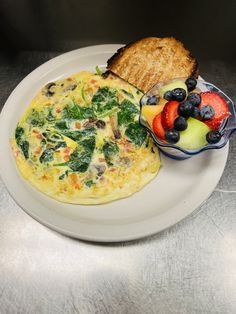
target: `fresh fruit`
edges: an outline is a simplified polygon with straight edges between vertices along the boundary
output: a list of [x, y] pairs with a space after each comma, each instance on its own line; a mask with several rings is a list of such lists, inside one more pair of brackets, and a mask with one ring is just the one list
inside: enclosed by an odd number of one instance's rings
[[215, 113], [213, 107], [209, 105], [207, 105], [203, 106], [200, 110], [200, 115], [202, 119], [203, 120], [205, 121], [210, 119], [214, 117]]
[[201, 102], [201, 96], [197, 93], [189, 93], [188, 97], [187, 98], [188, 101], [194, 106], [199, 106]]
[[187, 87], [188, 91], [190, 91], [194, 90], [197, 84], [197, 80], [193, 77], [188, 78], [185, 82], [185, 83]]
[[207, 144], [206, 135], [210, 130], [210, 128], [204, 123], [198, 120], [191, 117], [188, 120], [188, 126], [186, 130], [182, 131], [180, 131], [180, 139], [178, 143], [178, 146], [182, 148], [191, 150], [195, 149], [199, 149]]
[[179, 131], [182, 131], [186, 129], [188, 125], [186, 119], [184, 117], [180, 116], [176, 118], [174, 122], [174, 128]]
[[200, 93], [203, 91], [199, 90], [201, 89], [196, 87], [195, 89], [190, 92], [195, 93], [201, 94]]
[[154, 95], [152, 96], [150, 96], [147, 100], [147, 105], [156, 105], [158, 101], [158, 98]]
[[185, 90], [185, 91], [187, 95], [187, 88], [186, 84], [181, 80], [178, 79], [174, 80], [170, 83], [162, 86], [161, 88], [160, 86], [159, 93], [160, 97], [164, 98], [164, 94], [168, 91], [171, 91], [177, 88], [180, 88]]
[[222, 121], [230, 115], [230, 112], [227, 103], [218, 93], [208, 91], [210, 92], [203, 92], [199, 95], [201, 95], [201, 103], [199, 107], [200, 109], [205, 106], [209, 105], [213, 108], [215, 113], [214, 117], [206, 121], [204, 121], [211, 129], [215, 130], [219, 129]]
[[194, 106], [193, 109], [191, 116], [194, 118], [199, 118], [200, 116], [200, 109], [199, 108]]
[[162, 125], [161, 117], [161, 113], [157, 114], [153, 120], [153, 125], [152, 123], [154, 133], [155, 133], [157, 137], [164, 140], [165, 138], [165, 131]]
[[165, 105], [162, 112], [162, 124], [165, 129], [169, 128], [173, 128], [174, 126], [174, 122], [178, 115], [178, 110], [179, 102], [175, 101], [170, 101], [165, 104]]
[[180, 138], [180, 135], [178, 131], [172, 128], [170, 128], [166, 130], [165, 135], [165, 139], [170, 143], [174, 144], [178, 142]]
[[213, 144], [218, 143], [221, 139], [222, 136], [220, 132], [218, 131], [211, 131], [207, 133], [206, 138], [207, 142], [211, 144]]
[[187, 100], [182, 102], [181, 102], [179, 106], [178, 111], [179, 115], [185, 117], [190, 117], [192, 114], [194, 106], [188, 101]]
[[142, 114], [146, 119], [149, 125], [152, 126], [153, 120], [155, 116], [163, 110], [164, 106], [167, 102], [166, 100], [162, 99], [161, 98], [158, 104], [159, 105], [146, 105], [142, 107]]
[[168, 100], [168, 101], [172, 99], [172, 91], [170, 90], [168, 91], [166, 91], [163, 97], [164, 99]]
[[183, 101], [186, 97], [186, 93], [185, 89], [179, 88], [174, 88], [176, 89], [172, 90], [172, 100], [181, 101]]

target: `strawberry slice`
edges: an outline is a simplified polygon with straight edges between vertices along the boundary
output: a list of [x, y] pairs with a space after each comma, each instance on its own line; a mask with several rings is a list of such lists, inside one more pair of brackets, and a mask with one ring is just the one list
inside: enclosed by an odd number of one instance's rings
[[178, 112], [179, 102], [177, 101], [170, 101], [165, 104], [165, 105], [162, 112], [162, 124], [165, 129], [170, 128], [174, 128], [174, 121], [178, 116]]
[[201, 102], [199, 106], [200, 110], [203, 106], [209, 105], [213, 107], [215, 113], [214, 117], [208, 120], [204, 121], [203, 122], [209, 126], [212, 130], [218, 130], [220, 127], [222, 121], [230, 115], [230, 111], [228, 106], [226, 100], [219, 95], [218, 93], [209, 91], [210, 92], [204, 92], [200, 93], [201, 97]]
[[165, 129], [163, 128], [162, 121], [162, 113], [158, 113], [160, 114], [157, 114], [153, 120], [153, 129], [154, 133], [158, 136], [157, 137], [164, 140], [165, 138]]

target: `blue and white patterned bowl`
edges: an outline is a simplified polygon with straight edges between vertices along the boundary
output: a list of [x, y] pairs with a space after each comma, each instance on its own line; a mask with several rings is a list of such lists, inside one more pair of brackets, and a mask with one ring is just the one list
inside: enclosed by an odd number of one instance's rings
[[[187, 150], [182, 148], [177, 145], [165, 143], [158, 138], [153, 131], [146, 120], [142, 113], [142, 107], [148, 105], [147, 100], [152, 96], [160, 97], [158, 92], [161, 86], [168, 84], [171, 81], [162, 82], [155, 85], [146, 93], [143, 96], [140, 101], [140, 114], [139, 121], [142, 126], [145, 127], [152, 137], [155, 143], [164, 154], [171, 158], [178, 160], [182, 160], [210, 149], [220, 149], [226, 145], [231, 135], [236, 129], [236, 115], [235, 106], [232, 100], [221, 90], [217, 87], [212, 84], [205, 81], [201, 79], [198, 79], [196, 88], [200, 89], [202, 91], [211, 91], [219, 93], [226, 101], [229, 107], [231, 113], [229, 117], [222, 122], [220, 129], [222, 136], [221, 140], [215, 144], [208, 144], [204, 146], [199, 149], [191, 150]], [[181, 78], [179, 79], [185, 81], [186, 78]]]

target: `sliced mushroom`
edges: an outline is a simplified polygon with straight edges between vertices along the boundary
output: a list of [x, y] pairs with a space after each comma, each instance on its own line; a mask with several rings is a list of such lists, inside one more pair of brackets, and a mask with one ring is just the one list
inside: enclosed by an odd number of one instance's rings
[[90, 128], [94, 127], [94, 122], [92, 122], [86, 121], [83, 125], [84, 128]]
[[45, 95], [48, 97], [50, 97], [54, 95], [55, 94], [55, 90], [56, 84], [54, 82], [50, 82], [52, 83], [49, 83], [45, 86], [46, 90]]
[[121, 157], [120, 160], [121, 163], [126, 166], [129, 167], [131, 166], [131, 162], [130, 158], [126, 156], [127, 157]]
[[97, 175], [100, 176], [102, 176], [106, 169], [106, 166], [103, 164], [96, 164], [95, 167], [97, 171]]
[[106, 123], [102, 120], [97, 120], [95, 124], [96, 124], [97, 128], [104, 129], [106, 127]]
[[75, 84], [74, 84], [67, 86], [64, 90], [64, 92], [72, 91], [76, 89], [77, 85]]
[[116, 139], [120, 139], [121, 138], [121, 134], [118, 128], [118, 116], [116, 112], [114, 113], [113, 114], [109, 116], [110, 121], [112, 130], [114, 135]]

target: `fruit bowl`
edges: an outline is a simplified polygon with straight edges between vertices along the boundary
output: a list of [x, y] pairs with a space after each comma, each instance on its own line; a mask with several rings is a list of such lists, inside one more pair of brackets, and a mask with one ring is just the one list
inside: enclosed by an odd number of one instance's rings
[[[172, 81], [161, 82], [153, 86], [148, 92], [144, 94], [140, 101], [140, 114], [139, 121], [142, 126], [149, 132], [153, 139], [155, 143], [164, 154], [171, 158], [178, 160], [182, 160], [210, 149], [219, 149], [225, 146], [229, 139], [231, 135], [236, 129], [236, 117], [235, 106], [232, 100], [221, 90], [217, 87], [212, 84], [201, 79], [196, 80], [197, 84], [195, 88], [200, 92], [215, 92], [219, 94], [226, 102], [228, 106], [230, 114], [227, 118], [222, 121], [220, 126], [219, 131], [221, 135], [221, 139], [216, 143], [212, 144], [208, 143], [196, 149], [187, 149], [179, 146], [177, 141], [177, 144], [169, 143], [166, 141], [159, 138], [154, 132], [143, 113], [144, 111], [144, 106], [150, 106], [150, 100], [154, 99], [158, 102], [161, 97], [160, 95], [160, 91], [162, 87], [170, 83]], [[183, 82], [187, 79], [185, 78], [179, 78], [175, 79]]]

